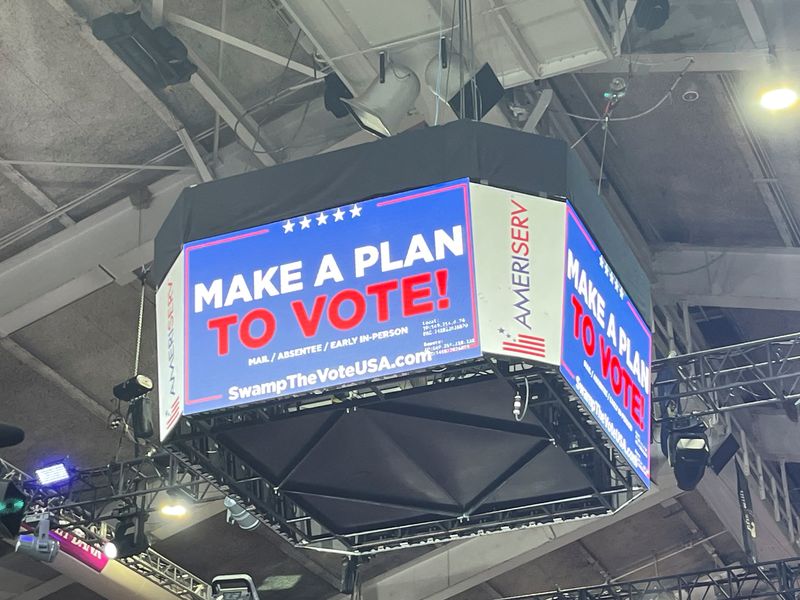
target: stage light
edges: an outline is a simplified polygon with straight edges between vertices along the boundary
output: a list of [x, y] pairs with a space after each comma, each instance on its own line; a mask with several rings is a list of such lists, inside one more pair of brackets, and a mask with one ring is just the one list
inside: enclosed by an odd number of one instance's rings
[[45, 513], [41, 517], [33, 534], [19, 536], [15, 546], [15, 551], [40, 561], [45, 562], [53, 562], [59, 551], [59, 543], [49, 536], [50, 527], [49, 520], [49, 515]]
[[259, 526], [260, 522], [257, 518], [250, 513], [234, 499], [230, 497], [226, 497], [223, 502], [227, 510], [227, 521], [230, 523], [237, 523], [240, 528], [247, 531], [252, 530]]
[[154, 386], [151, 378], [141, 374], [138, 374], [131, 378], [114, 386], [112, 391], [114, 396], [121, 401], [130, 402], [147, 394], [152, 391]]
[[694, 489], [703, 477], [710, 456], [709, 443], [705, 431], [706, 427], [702, 422], [693, 417], [684, 417], [674, 420], [669, 434], [668, 449], [669, 461], [674, 471], [678, 487], [686, 492]]
[[113, 541], [105, 542], [103, 549], [105, 555], [108, 559], [113, 560], [118, 557], [118, 549], [116, 545]]
[[113, 542], [116, 548], [117, 554], [117, 558], [125, 558], [139, 554], [147, 550], [150, 546], [149, 541], [144, 532], [145, 515], [137, 515], [121, 519], [115, 529]]
[[383, 69], [385, 76], [382, 82], [380, 76], [376, 77], [365, 92], [361, 95], [352, 99], [341, 98], [361, 128], [380, 137], [388, 137], [397, 132], [397, 128], [406, 116], [416, 100], [420, 91], [420, 83], [415, 73], [403, 65], [389, 62]]
[[26, 497], [16, 485], [10, 481], [0, 481], [0, 538], [13, 538], [18, 534], [25, 511]]
[[784, 110], [790, 108], [796, 104], [798, 100], [798, 92], [789, 87], [777, 87], [766, 90], [762, 93], [760, 99], [760, 103], [761, 107], [767, 110], [774, 111]]
[[168, 517], [181, 517], [185, 516], [188, 512], [187, 508], [184, 504], [172, 501], [161, 506], [160, 511], [161, 514]]
[[62, 462], [60, 462], [35, 470], [37, 480], [41, 486], [53, 486], [68, 481], [71, 477], [66, 465]]

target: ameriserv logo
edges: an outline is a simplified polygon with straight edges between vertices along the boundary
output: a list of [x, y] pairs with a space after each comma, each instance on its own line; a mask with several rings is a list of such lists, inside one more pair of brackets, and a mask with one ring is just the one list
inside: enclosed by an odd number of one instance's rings
[[531, 263], [529, 218], [527, 207], [518, 203], [513, 197], [511, 201], [510, 224], [510, 246], [511, 250], [510, 267], [510, 278], [515, 301], [513, 305], [514, 320], [528, 330], [531, 330]]
[[169, 389], [172, 400], [167, 417], [167, 422], [166, 429], [170, 429], [180, 415], [180, 395], [177, 390], [178, 378], [176, 362], [175, 321], [175, 299], [174, 286], [171, 278], [167, 283], [167, 355], [169, 374]]
[[512, 312], [514, 320], [528, 331], [528, 333], [516, 333], [500, 331], [506, 338], [501, 345], [503, 350], [545, 359], [545, 338], [532, 335], [533, 318], [532, 307], [532, 288], [531, 275], [533, 264], [532, 259], [530, 217], [527, 206], [511, 198], [509, 208], [510, 259], [509, 274], [513, 293]]

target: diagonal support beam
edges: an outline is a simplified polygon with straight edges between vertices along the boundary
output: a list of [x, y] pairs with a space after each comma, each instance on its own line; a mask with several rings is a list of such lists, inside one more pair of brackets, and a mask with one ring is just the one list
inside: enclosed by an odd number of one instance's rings
[[190, 82], [196, 90], [214, 109], [231, 128], [242, 142], [257, 158], [264, 166], [274, 166], [276, 162], [258, 139], [257, 134], [251, 131], [252, 127], [245, 126], [243, 122], [249, 118], [244, 115], [244, 111], [239, 111], [226, 101], [209, 82], [196, 72], [191, 77]]
[[[198, 173], [203, 181], [210, 181], [206, 177], [211, 177], [195, 145], [188, 135], [183, 136], [178, 132], [187, 130], [185, 125], [175, 116], [170, 108], [113, 52], [109, 46], [95, 37], [87, 20], [76, 11], [64, 0], [48, 0], [49, 5], [70, 24], [76, 27], [81, 38], [96, 51], [99, 55], [113, 70], [158, 116], [171, 130], [177, 134], [193, 162], [198, 169]], [[202, 167], [197, 165], [202, 162]]]
[[95, 37], [86, 19], [77, 12], [64, 0], [47, 0], [50, 6], [58, 13], [72, 26], [76, 28], [81, 38], [92, 48], [96, 51], [99, 55], [159, 117], [174, 132], [182, 127], [172, 112], [144, 83], [106, 44]]
[[272, 166], [276, 164], [276, 160], [267, 150], [267, 142], [261, 138], [258, 124], [194, 49], [184, 42], [187, 48], [189, 59], [198, 67], [198, 71], [191, 77], [190, 82], [195, 89], [228, 125], [245, 146], [250, 149], [257, 159], [266, 166]]
[[653, 265], [658, 277], [657, 287], [665, 299], [685, 300], [691, 305], [800, 311], [800, 278], [796, 276], [800, 262], [800, 248], [729, 248], [671, 245], [663, 247], [655, 253]]
[[241, 39], [230, 34], [198, 22], [184, 16], [169, 12], [165, 17], [168, 22], [188, 28], [223, 42], [281, 66], [285, 66], [303, 75], [318, 79], [319, 75], [314, 68], [308, 66]]
[[738, 7], [746, 27], [755, 47], [762, 49], [768, 48], [769, 44], [767, 35], [762, 21], [752, 0], [737, 0]]
[[[51, 212], [58, 209], [58, 205], [54, 202], [37, 186], [11, 164], [0, 162], [0, 174], [4, 175], [9, 181], [15, 185], [27, 196], [32, 200], [47, 213]], [[65, 214], [58, 217], [59, 222], [65, 227], [69, 227], [75, 224], [75, 220]], [[0, 160], [4, 160], [1, 156]]]

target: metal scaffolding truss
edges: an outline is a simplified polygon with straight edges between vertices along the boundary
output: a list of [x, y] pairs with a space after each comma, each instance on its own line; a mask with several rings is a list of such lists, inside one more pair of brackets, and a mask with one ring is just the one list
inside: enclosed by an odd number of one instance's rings
[[740, 447], [739, 455], [744, 473], [754, 476], [760, 498], [769, 502], [775, 519], [785, 531], [790, 541], [800, 548], [800, 516], [793, 505], [785, 465], [774, 465], [762, 459], [748, 438], [747, 432], [736, 420], [732, 411], [766, 405], [782, 406], [790, 418], [797, 419], [797, 402], [800, 397], [800, 332], [730, 346], [695, 352], [655, 361], [652, 366], [654, 411], [660, 409], [660, 421], [685, 414], [705, 415], [722, 414], [729, 433], [735, 435]]
[[699, 399], [705, 406], [705, 411], [692, 412], [713, 413], [724, 412], [745, 403], [751, 406], [784, 402], [789, 405], [800, 399], [800, 332], [788, 335], [687, 354], [655, 361], [652, 368], [656, 376], [653, 392], [654, 400], [662, 404], [671, 402], [679, 404], [685, 399]]
[[39, 486], [31, 479], [22, 484], [34, 503], [40, 505], [56, 515], [65, 513], [74, 516], [79, 516], [84, 523], [96, 523], [134, 512], [154, 512], [157, 497], [163, 492], [180, 490], [183, 496], [195, 503], [216, 501], [222, 499], [215, 482], [185, 463], [181, 462], [176, 456], [163, 451], [152, 451], [150, 455], [110, 464], [101, 467], [77, 471], [67, 484], [54, 490]]
[[[286, 403], [248, 407], [193, 417], [184, 421], [169, 443], [169, 449], [179, 460], [218, 483], [227, 493], [293, 545], [320, 551], [354, 555], [369, 554], [569, 520], [595, 517], [612, 513], [645, 491], [629, 466], [554, 372], [524, 363], [481, 359], [473, 362], [449, 367], [444, 372], [419, 375], [348, 388], [329, 395], [309, 394]], [[220, 433], [306, 411], [357, 408], [388, 400], [422, 386], [429, 390], [495, 378], [504, 379], [519, 390], [527, 378], [531, 391], [530, 409], [544, 425], [552, 442], [564, 450], [571, 461], [581, 469], [593, 483], [591, 492], [510, 509], [486, 511], [344, 535], [333, 533], [323, 517], [305, 509], [291, 491], [282, 489], [262, 476], [246, 459], [219, 442]]]
[[731, 566], [705, 571], [618, 583], [607, 583], [595, 586], [508, 597], [500, 600], [665, 600], [672, 599], [685, 600], [752, 599], [779, 598], [783, 600], [794, 600], [800, 590], [800, 558], [790, 558], [751, 565]]
[[[79, 473], [70, 486], [58, 491], [39, 486], [31, 476], [0, 458], [0, 480], [12, 480], [19, 484], [29, 497], [28, 515], [49, 512], [59, 528], [69, 531], [93, 547], [102, 550], [103, 544], [114, 536], [101, 525], [103, 520], [112, 518], [111, 507], [130, 507], [137, 502], [151, 504], [157, 493], [169, 488], [163, 485], [145, 490], [130, 490], [125, 482], [137, 478], [150, 484], [156, 481], [155, 471], [150, 469], [172, 470], [159, 478], [161, 483], [172, 481], [180, 488], [195, 496], [199, 501], [212, 500], [213, 483], [200, 476], [173, 456], [163, 453]], [[144, 552], [118, 561], [177, 597], [187, 600], [207, 600], [210, 596], [210, 586], [201, 579], [167, 559], [150, 547]]]

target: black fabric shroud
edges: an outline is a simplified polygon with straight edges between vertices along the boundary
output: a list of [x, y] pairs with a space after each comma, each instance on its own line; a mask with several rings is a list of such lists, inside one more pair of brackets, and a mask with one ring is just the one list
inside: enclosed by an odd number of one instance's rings
[[[441, 126], [414, 130], [389, 138], [307, 158], [187, 188], [182, 193], [155, 238], [154, 281], [160, 285], [184, 243], [377, 197], [466, 177], [473, 181], [527, 194], [568, 197], [570, 188], [567, 173], [567, 145], [562, 141], [477, 122], [460, 120]], [[647, 320], [651, 318], [649, 290], [640, 289], [639, 281], [629, 282], [617, 273]], [[604, 232], [595, 230], [589, 225], [602, 248]], [[581, 203], [571, 198], [580, 213]], [[615, 265], [614, 256], [608, 256], [610, 263]]]

